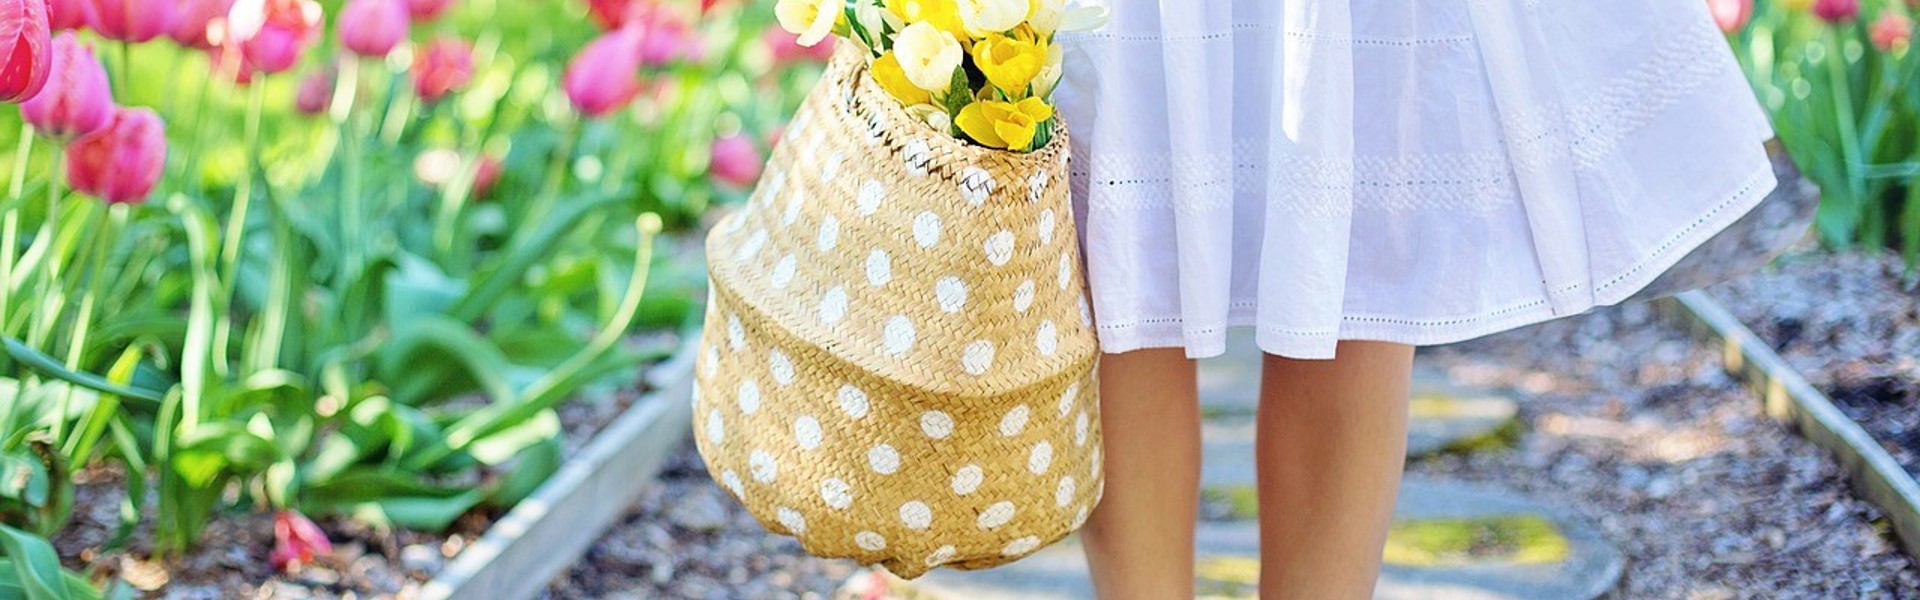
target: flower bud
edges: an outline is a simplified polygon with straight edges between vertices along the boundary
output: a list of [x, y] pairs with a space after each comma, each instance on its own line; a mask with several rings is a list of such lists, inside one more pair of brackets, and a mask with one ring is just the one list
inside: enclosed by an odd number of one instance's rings
[[165, 164], [167, 149], [164, 124], [159, 115], [149, 108], [116, 109], [107, 127], [81, 138], [66, 148], [66, 164], [69, 183], [75, 189], [111, 203], [137, 203], [145, 200], [159, 180]]
[[423, 100], [429, 102], [437, 101], [452, 92], [464, 88], [471, 80], [474, 68], [471, 45], [457, 38], [442, 38], [431, 43], [416, 56], [413, 66], [413, 73], [416, 94]]
[[66, 138], [88, 134], [108, 126], [114, 106], [106, 72], [90, 48], [81, 44], [72, 32], [63, 32], [53, 40], [48, 80], [40, 93], [21, 103], [21, 112], [24, 119], [42, 133], [57, 138]]
[[377, 58], [384, 57], [406, 37], [410, 24], [410, 17], [403, 0], [351, 0], [342, 9], [338, 16], [337, 25], [341, 44], [349, 50], [363, 57]]
[[40, 93], [45, 86], [50, 75], [52, 42], [46, 4], [44, 0], [0, 0], [0, 56], [5, 56], [5, 67], [0, 69], [0, 101], [15, 102], [31, 98]]

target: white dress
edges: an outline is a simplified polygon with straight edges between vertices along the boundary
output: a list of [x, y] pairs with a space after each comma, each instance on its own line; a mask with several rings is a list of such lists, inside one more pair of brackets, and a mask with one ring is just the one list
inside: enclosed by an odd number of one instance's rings
[[1112, 18], [1099, 30], [1061, 35], [1068, 73], [1057, 100], [1073, 136], [1072, 181], [1100, 341], [1105, 353], [1171, 346], [1197, 358], [1221, 354], [1228, 327], [1253, 327], [1264, 352], [1299, 358], [1332, 358], [1338, 340], [1380, 340], [1419, 345], [1455, 342], [1622, 301], [1763, 199], [1776, 184], [1762, 145], [1772, 130], [1700, 0], [1108, 0]]

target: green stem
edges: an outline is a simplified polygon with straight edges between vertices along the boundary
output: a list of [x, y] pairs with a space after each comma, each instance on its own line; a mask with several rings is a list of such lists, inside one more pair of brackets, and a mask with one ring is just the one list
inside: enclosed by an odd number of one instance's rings
[[1854, 98], [1851, 92], [1850, 75], [1847, 70], [1844, 46], [1844, 41], [1836, 28], [1829, 27], [1827, 31], [1830, 50], [1826, 60], [1830, 84], [1833, 90], [1840, 143], [1849, 190], [1850, 201], [1857, 203], [1863, 201], [1863, 179], [1858, 171], [1864, 164], [1861, 154], [1857, 121], [1853, 104]]
[[53, 319], [57, 317], [60, 292], [56, 287], [60, 276], [61, 249], [57, 247], [61, 216], [61, 191], [65, 176], [64, 150], [62, 144], [56, 143], [47, 196], [46, 216], [41, 233], [46, 236], [45, 268], [39, 271], [42, 276], [39, 280], [40, 306], [31, 316], [32, 323], [29, 330], [28, 343], [31, 347], [42, 348]]
[[[342, 145], [342, 180], [340, 206], [342, 223], [341, 236], [343, 267], [338, 282], [342, 292], [352, 285], [364, 268], [364, 238], [362, 223], [364, 216], [361, 155], [362, 140], [358, 116], [359, 111], [354, 110], [359, 77], [359, 59], [343, 60], [330, 112], [340, 136]], [[355, 335], [357, 324], [348, 323], [349, 335]]]
[[24, 191], [24, 181], [31, 153], [34, 134], [32, 124], [23, 122], [9, 188], [8, 201], [0, 218], [0, 333], [10, 333], [9, 321], [13, 287], [13, 272], [16, 264], [19, 204]]
[[[79, 371], [93, 319], [95, 303], [106, 277], [107, 258], [112, 250], [112, 241], [116, 239], [125, 219], [125, 206], [116, 204], [108, 206], [107, 212], [103, 217], [103, 225], [98, 231], [92, 232], [92, 248], [89, 253], [91, 265], [87, 287], [82, 293], [81, 303], [75, 316], [64, 365], [68, 370]], [[56, 445], [64, 446], [66, 442], [63, 435], [76, 386], [68, 384], [61, 394], [52, 433]]]
[[259, 132], [264, 100], [265, 82], [255, 82], [251, 87], [244, 137], [247, 153], [246, 163], [237, 187], [233, 204], [222, 240], [220, 281], [223, 303], [213, 343], [214, 368], [224, 374], [228, 364], [226, 351], [231, 335], [240, 261], [240, 254], [260, 156]]
[[572, 162], [574, 148], [582, 131], [583, 121], [576, 119], [569, 124], [556, 148], [548, 166], [545, 180], [539, 193], [523, 218], [522, 223], [531, 224], [540, 222], [549, 211], [565, 180], [567, 172]]

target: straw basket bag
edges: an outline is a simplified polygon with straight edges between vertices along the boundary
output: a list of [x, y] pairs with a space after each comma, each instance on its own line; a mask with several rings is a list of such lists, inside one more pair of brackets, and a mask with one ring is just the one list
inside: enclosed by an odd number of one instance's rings
[[1067, 132], [1059, 130], [1046, 148], [1026, 155], [971, 146], [913, 119], [866, 74], [865, 61], [856, 52], [842, 51], [799, 110], [748, 205], [720, 222], [707, 240], [712, 293], [697, 374], [694, 436], [712, 474], [771, 531], [795, 536], [814, 555], [852, 558], [911, 579], [934, 567], [983, 568], [1010, 562], [1061, 538], [1081, 526], [1101, 493], [1100, 436], [1092, 375], [1098, 353], [1085, 299], [1067, 181]]

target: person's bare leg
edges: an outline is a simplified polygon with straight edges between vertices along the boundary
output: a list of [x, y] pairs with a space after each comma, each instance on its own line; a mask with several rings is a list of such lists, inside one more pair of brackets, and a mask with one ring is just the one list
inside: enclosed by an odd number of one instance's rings
[[1200, 421], [1194, 363], [1179, 349], [1157, 349], [1102, 356], [1100, 367], [1100, 401], [1104, 444], [1102, 452], [1106, 484], [1104, 498], [1091, 515], [1081, 535], [1098, 597], [1102, 600], [1160, 600], [1192, 598], [1194, 582], [1194, 533], [1198, 507], [1201, 454]]
[[1261, 532], [1260, 599], [1365, 600], [1372, 597], [1404, 463], [1412, 347], [1376, 342], [1341, 342], [1335, 360], [1311, 361], [1266, 356], [1257, 426], [1258, 495]]

